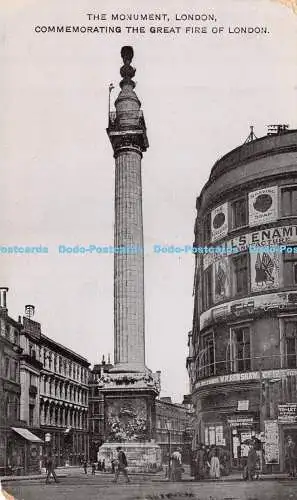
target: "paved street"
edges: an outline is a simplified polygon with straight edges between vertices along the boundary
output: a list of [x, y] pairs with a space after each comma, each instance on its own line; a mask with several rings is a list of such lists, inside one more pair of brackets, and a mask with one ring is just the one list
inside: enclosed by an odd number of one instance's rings
[[173, 498], [177, 499], [188, 498], [203, 500], [292, 500], [297, 499], [297, 480], [291, 481], [287, 479], [269, 481], [265, 480], [248, 483], [241, 481], [224, 481], [197, 483], [190, 481], [184, 481], [180, 483], [168, 483], [160, 478], [132, 476], [132, 484], [125, 484], [122, 479], [117, 485], [113, 484], [113, 477], [109, 475], [85, 476], [81, 474], [67, 476], [60, 480], [59, 484], [52, 483], [48, 485], [44, 485], [44, 480], [33, 480], [3, 484], [3, 488], [19, 500], [52, 500], [56, 499], [67, 500], [108, 500], [112, 499], [131, 500], [151, 500], [159, 498]]

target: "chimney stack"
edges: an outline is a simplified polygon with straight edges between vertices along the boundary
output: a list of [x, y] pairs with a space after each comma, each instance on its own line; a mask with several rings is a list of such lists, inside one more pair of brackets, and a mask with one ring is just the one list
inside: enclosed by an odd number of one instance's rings
[[9, 288], [5, 287], [0, 287], [0, 308], [7, 310], [7, 303], [6, 296], [7, 298], [7, 293], [9, 290]]
[[35, 312], [35, 306], [30, 304], [26, 305], [25, 306], [25, 316], [29, 319], [34, 316]]

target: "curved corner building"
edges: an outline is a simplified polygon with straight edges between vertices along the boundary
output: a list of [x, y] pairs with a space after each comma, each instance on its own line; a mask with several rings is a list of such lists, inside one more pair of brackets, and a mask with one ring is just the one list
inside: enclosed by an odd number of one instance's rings
[[264, 443], [265, 456], [263, 462], [268, 470], [284, 470], [286, 442], [289, 434], [297, 444], [297, 130], [287, 130], [287, 126], [277, 126], [267, 136], [250, 141], [233, 150], [217, 161], [197, 201], [197, 217], [195, 227], [196, 265], [195, 296], [193, 326], [189, 341], [190, 350], [187, 364], [191, 382], [192, 399], [197, 415], [195, 443], [215, 444], [226, 447], [229, 453], [231, 468], [241, 467], [247, 453], [246, 440], [256, 437]]

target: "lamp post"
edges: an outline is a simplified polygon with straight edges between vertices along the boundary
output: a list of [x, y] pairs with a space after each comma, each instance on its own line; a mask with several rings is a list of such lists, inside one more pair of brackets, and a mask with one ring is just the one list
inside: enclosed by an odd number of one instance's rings
[[171, 431], [170, 433], [171, 429], [171, 422], [170, 423], [169, 421], [165, 423], [166, 427], [168, 438], [168, 444], [169, 454], [169, 458], [171, 455]]
[[45, 445], [45, 453], [46, 457], [47, 457], [52, 454], [52, 437], [50, 433], [45, 433], [44, 439]]
[[167, 475], [168, 479], [170, 479], [171, 459], [171, 422], [167, 421], [165, 424], [166, 430], [167, 430], [168, 442], [168, 455], [169, 453], [168, 460], [168, 466]]
[[[260, 426], [261, 448], [261, 472], [263, 472], [265, 463], [263, 463], [263, 438], [265, 430], [263, 411], [265, 411], [264, 415], [267, 416], [267, 412], [266, 399], [267, 394], [265, 393], [265, 398], [263, 398], [263, 371], [264, 355], [270, 349], [265, 349], [260, 359], [259, 366], [259, 382], [260, 386], [259, 409], [259, 422]], [[270, 379], [264, 380], [264, 384], [265, 392], [267, 387], [270, 395], [270, 384], [278, 383], [281, 380], [277, 378]], [[263, 408], [263, 404], [265, 405]], [[266, 385], [267, 381], [267, 386]]]
[[263, 410], [263, 376], [262, 372], [263, 362], [263, 355], [260, 360], [259, 367], [259, 374], [260, 392], [259, 405], [260, 405], [259, 410], [260, 436], [263, 431], [264, 433], [264, 429]]

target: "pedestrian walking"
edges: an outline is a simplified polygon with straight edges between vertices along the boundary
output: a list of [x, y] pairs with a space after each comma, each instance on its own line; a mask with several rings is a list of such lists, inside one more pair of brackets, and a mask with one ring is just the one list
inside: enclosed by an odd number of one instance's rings
[[54, 460], [52, 455], [50, 454], [49, 454], [46, 459], [45, 463], [47, 474], [46, 479], [46, 483], [47, 485], [50, 481], [50, 476], [52, 475], [53, 478], [56, 483], [58, 483], [58, 481], [54, 468]]
[[173, 452], [171, 456], [170, 473], [170, 479], [173, 481], [181, 481], [182, 471], [182, 461], [181, 450], [179, 447], [177, 450]]
[[258, 456], [256, 452], [255, 448], [253, 444], [251, 444], [249, 450], [247, 458], [246, 471], [245, 475], [246, 479], [252, 481], [255, 477], [257, 464], [258, 460]]
[[214, 479], [219, 479], [221, 475], [221, 471], [219, 457], [218, 449], [216, 448], [214, 448], [211, 453], [212, 454], [210, 462], [210, 471], [209, 473], [211, 478]]
[[121, 472], [125, 477], [127, 483], [131, 481], [130, 480], [127, 471], [128, 462], [125, 454], [121, 447], [117, 447], [117, 461], [115, 475], [114, 482], [117, 483], [118, 478]]
[[285, 449], [285, 459], [288, 473], [290, 478], [294, 477], [296, 473], [296, 447], [294, 442], [291, 436], [288, 436], [287, 441], [287, 443]]
[[102, 462], [101, 469], [102, 467], [102, 472], [105, 472], [106, 471], [105, 466], [105, 459], [103, 459]]
[[95, 475], [96, 471], [96, 464], [94, 461], [92, 464], [92, 475]]
[[87, 459], [84, 459], [83, 464], [84, 473], [87, 474], [87, 465], [88, 467]]
[[115, 474], [115, 461], [113, 458], [111, 461], [111, 473], [114, 474]]
[[205, 449], [203, 445], [198, 445], [198, 448], [196, 453], [195, 464], [194, 476], [196, 480], [200, 480], [205, 478], [206, 466], [206, 462]]

